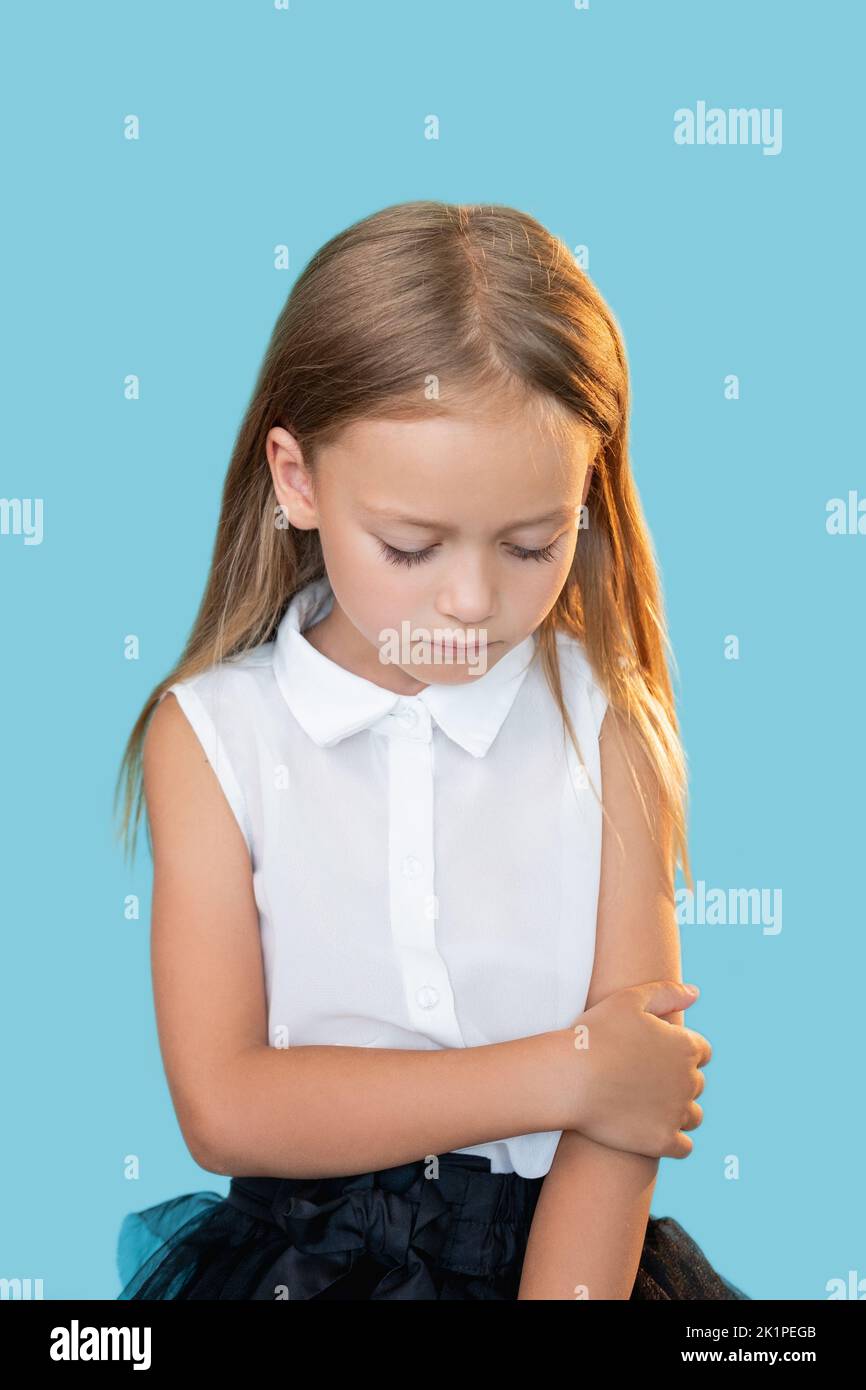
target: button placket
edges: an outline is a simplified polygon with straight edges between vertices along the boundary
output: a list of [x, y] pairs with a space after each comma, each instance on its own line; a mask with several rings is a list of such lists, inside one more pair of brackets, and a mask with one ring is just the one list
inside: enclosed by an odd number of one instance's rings
[[406, 1004], [412, 1027], [444, 1046], [465, 1046], [455, 1013], [453, 994], [447, 968], [436, 944], [436, 917], [429, 909], [435, 893], [433, 744], [430, 712], [403, 706], [393, 712], [389, 745], [389, 876], [392, 937], [400, 966]]

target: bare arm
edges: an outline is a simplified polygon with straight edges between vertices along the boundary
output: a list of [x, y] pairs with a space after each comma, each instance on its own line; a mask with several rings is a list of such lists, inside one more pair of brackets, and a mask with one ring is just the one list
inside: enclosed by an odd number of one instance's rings
[[549, 1128], [538, 1084], [546, 1064], [543, 1051], [545, 1034], [499, 1044], [427, 1051], [336, 1046], [301, 1046], [283, 1050], [258, 1046], [235, 1058], [223, 1083], [227, 1119], [214, 1144], [216, 1164], [203, 1165], [219, 1173], [273, 1176], [339, 1176], [387, 1167], [520, 1133]]
[[[573, 1130], [564, 1132], [541, 1191], [529, 1237], [518, 1298], [523, 1299], [629, 1299], [637, 1272], [658, 1168], [658, 1158], [611, 1149]], [[656, 832], [662, 849], [653, 843], [623, 756], [624, 745], [629, 748], [652, 812], [658, 802], [650, 770], [620, 715], [608, 708], [600, 741], [604, 805], [622, 837], [623, 850], [604, 823], [595, 962], [586, 1009], [621, 988], [659, 977], [680, 980], [680, 954], [671, 875], [669, 871], [670, 844], [659, 824]], [[682, 1011], [665, 1015], [669, 1024], [683, 1024]], [[701, 1074], [695, 1094], [704, 1088]]]
[[173, 1103], [185, 1141], [197, 1162], [217, 1174], [282, 1177], [348, 1175], [517, 1134], [561, 1128], [565, 1090], [577, 1088], [568, 1030], [474, 1048], [422, 1051], [333, 1046], [272, 1047], [268, 1046], [266, 992], [250, 861], [244, 840], [216, 777], [174, 696], [169, 694], [154, 711], [144, 744], [144, 780], [154, 857], [152, 969], [160, 1046]]

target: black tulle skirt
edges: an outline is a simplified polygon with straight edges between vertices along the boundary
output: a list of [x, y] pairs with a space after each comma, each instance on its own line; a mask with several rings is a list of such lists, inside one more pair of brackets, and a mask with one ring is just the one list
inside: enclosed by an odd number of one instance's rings
[[[285, 1299], [381, 1300], [516, 1300], [531, 1221], [543, 1180], [491, 1172], [487, 1157], [449, 1152], [439, 1157], [359, 1175], [321, 1179], [232, 1178], [227, 1197], [209, 1191], [187, 1194], [127, 1216], [121, 1228], [117, 1251], [122, 1290], [118, 1299], [280, 1300]], [[705, 1300], [749, 1298], [714, 1269], [696, 1243], [672, 1217], [649, 1218], [632, 1300]]]

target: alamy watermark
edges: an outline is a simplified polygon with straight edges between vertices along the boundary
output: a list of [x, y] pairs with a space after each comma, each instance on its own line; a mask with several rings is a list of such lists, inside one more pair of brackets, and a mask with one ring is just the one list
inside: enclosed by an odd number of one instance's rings
[[831, 535], [866, 535], [866, 497], [861, 497], [855, 489], [848, 489], [847, 498], [831, 498], [825, 503], [826, 519], [825, 524], [827, 533]]
[[466, 665], [469, 675], [484, 674], [487, 668], [487, 629], [456, 630], [451, 628], [413, 628], [409, 620], [401, 622], [400, 632], [393, 628], [382, 629], [379, 634], [379, 659], [382, 664], [394, 664], [404, 667], [412, 665]]
[[42, 543], [43, 535], [42, 517], [43, 513], [43, 498], [0, 498], [0, 535], [9, 535], [24, 536], [24, 545], [37, 545]]
[[708, 107], [704, 100], [698, 100], [694, 111], [690, 108], [680, 108], [674, 112], [673, 140], [679, 145], [761, 145], [763, 155], [778, 155], [782, 149], [782, 108], [730, 108]]
[[678, 925], [762, 925], [763, 935], [777, 935], [782, 929], [782, 890], [763, 888], [708, 888], [704, 880], [698, 880], [695, 891], [686, 888], [677, 890], [675, 895], [676, 917]]
[[151, 1368], [151, 1328], [147, 1326], [112, 1326], [80, 1324], [78, 1319], [72, 1319], [70, 1326], [58, 1325], [52, 1329], [49, 1356], [52, 1361], [131, 1361], [134, 1370]]

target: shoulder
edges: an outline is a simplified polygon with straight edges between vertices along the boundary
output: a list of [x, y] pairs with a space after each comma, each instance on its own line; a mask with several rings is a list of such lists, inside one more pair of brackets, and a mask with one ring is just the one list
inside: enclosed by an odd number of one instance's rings
[[142, 749], [143, 787], [151, 825], [164, 800], [166, 784], [172, 770], [182, 765], [196, 746], [196, 739], [177, 700], [170, 691], [166, 691], [159, 699], [146, 727]]
[[249, 691], [254, 686], [266, 681], [273, 667], [275, 644], [273, 640], [217, 663], [190, 677], [174, 683], [169, 690], [192, 690], [203, 700], [217, 694]]
[[615, 864], [614, 877], [626, 873], [649, 882], [653, 875], [661, 875], [660, 881], [666, 887], [673, 848], [671, 823], [666, 815], [661, 783], [644, 741], [633, 722], [621, 709], [610, 706], [599, 742], [601, 777], [604, 790], [604, 805], [609, 818], [605, 828], [609, 864]]
[[569, 632], [558, 630], [557, 639], [563, 692], [571, 707], [583, 713], [597, 739], [598, 759], [604, 793], [604, 805], [610, 812], [636, 829], [638, 820], [657, 822], [660, 803], [659, 782], [645, 743], [632, 719], [611, 701], [606, 683], [590, 661], [584, 642]]
[[588, 707], [595, 733], [600, 735], [608, 707], [608, 695], [603, 681], [592, 665], [582, 640], [570, 632], [560, 629], [556, 633], [557, 650], [564, 696], [571, 702], [579, 701]]
[[[228, 745], [242, 738], [244, 729], [255, 725], [256, 697], [273, 681], [273, 641], [213, 665], [194, 675], [173, 682], [161, 694], [159, 707], [153, 717], [154, 723], [163, 706], [179, 705], [203, 742], [207, 743], [206, 733], [212, 739], [218, 738]], [[174, 694], [175, 700], [167, 699]]]
[[[190, 677], [173, 682], [161, 694], [147, 727], [143, 750], [144, 787], [149, 809], [182, 802], [188, 809], [212, 802], [217, 783], [249, 849], [253, 840], [245, 791], [250, 767], [256, 763], [248, 745], [256, 724], [257, 696], [271, 675], [273, 642], [209, 667]], [[221, 815], [221, 802], [214, 814]]]
[[248, 848], [245, 809], [241, 792], [222, 759], [216, 754], [207, 719], [190, 704], [188, 696], [173, 689], [163, 693], [147, 725], [142, 752], [143, 787], [155, 857], [160, 864], [180, 867], [198, 854], [201, 845], [222, 846], [227, 854], [239, 830], [241, 839]]
[[215, 664], [196, 674], [174, 681], [162, 691], [148, 726], [147, 735], [152, 745], [172, 740], [172, 730], [183, 730], [185, 725], [191, 725], [203, 743], [218, 737], [225, 740], [235, 726], [234, 714], [249, 706], [250, 696], [256, 687], [261, 687], [270, 677], [273, 664], [273, 641]]

